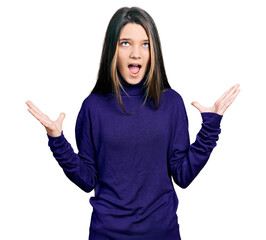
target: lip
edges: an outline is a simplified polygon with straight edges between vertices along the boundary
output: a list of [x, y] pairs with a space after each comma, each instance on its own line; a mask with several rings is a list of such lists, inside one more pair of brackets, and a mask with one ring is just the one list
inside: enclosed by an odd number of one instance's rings
[[[142, 65], [137, 63], [130, 63], [128, 66], [128, 70], [131, 76], [135, 78], [139, 75], [141, 70], [142, 70]], [[130, 65], [138, 65], [139, 67], [139, 71], [135, 74], [130, 71], [129, 68]]]

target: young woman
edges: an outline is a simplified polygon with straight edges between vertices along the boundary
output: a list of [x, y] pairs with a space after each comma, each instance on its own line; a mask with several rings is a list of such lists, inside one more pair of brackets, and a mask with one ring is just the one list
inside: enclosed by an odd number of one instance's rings
[[93, 208], [91, 219], [89, 240], [96, 240], [175, 240], [180, 239], [179, 227], [176, 213], [178, 205], [178, 201], [171, 177], [176, 184], [182, 188], [186, 188], [203, 168], [216, 144], [220, 130], [220, 122], [225, 111], [231, 104], [239, 93], [239, 85], [234, 86], [230, 89], [210, 108], [206, 108], [195, 102], [191, 103], [201, 112], [203, 123], [194, 143], [190, 145], [187, 116], [184, 104], [180, 95], [170, 87], [165, 71], [159, 36], [154, 22], [148, 13], [137, 7], [128, 8], [124, 7], [118, 10], [113, 16], [109, 23], [105, 37], [98, 77], [95, 87], [87, 98], [83, 102], [77, 120], [75, 129], [78, 154], [75, 153], [63, 134], [62, 125], [65, 114], [61, 113], [58, 119], [54, 121], [44, 114], [31, 102], [27, 100], [28, 110], [46, 129], [51, 151], [68, 178], [83, 190], [87, 192], [95, 191], [95, 196], [90, 198], [90, 202]]

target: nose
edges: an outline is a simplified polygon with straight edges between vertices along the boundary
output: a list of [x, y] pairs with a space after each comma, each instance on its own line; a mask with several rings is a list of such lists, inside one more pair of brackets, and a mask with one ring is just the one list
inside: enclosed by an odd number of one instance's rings
[[131, 50], [130, 57], [136, 59], [141, 58], [140, 50], [138, 46], [134, 45], [136, 46], [132, 46]]

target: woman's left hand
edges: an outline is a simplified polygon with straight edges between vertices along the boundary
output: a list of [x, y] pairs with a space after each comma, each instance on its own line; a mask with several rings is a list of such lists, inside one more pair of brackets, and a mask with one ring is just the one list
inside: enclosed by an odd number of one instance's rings
[[212, 107], [204, 107], [197, 102], [192, 102], [191, 104], [198, 109], [201, 113], [206, 112], [211, 112], [216, 113], [220, 115], [223, 115], [226, 110], [233, 102], [237, 96], [240, 91], [239, 86], [241, 85], [237, 84], [236, 85], [232, 87], [222, 95], [220, 99], [218, 99]]

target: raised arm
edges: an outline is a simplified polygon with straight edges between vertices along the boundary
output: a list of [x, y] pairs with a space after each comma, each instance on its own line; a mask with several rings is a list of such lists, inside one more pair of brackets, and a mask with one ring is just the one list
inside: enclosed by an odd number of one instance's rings
[[192, 105], [196, 107], [201, 113], [202, 119], [202, 126], [198, 134], [194, 143], [190, 145], [187, 116], [184, 104], [180, 95], [177, 102], [176, 127], [171, 152], [169, 158], [170, 170], [176, 184], [183, 188], [186, 188], [200, 172], [207, 162], [213, 149], [216, 145], [219, 138], [218, 137], [221, 131], [220, 124], [222, 117], [225, 111], [232, 103], [240, 91], [239, 89], [239, 84], [237, 84], [222, 95], [215, 103], [213, 107], [208, 108], [201, 106], [198, 102], [193, 102]]
[[63, 133], [62, 126], [63, 119], [65, 118], [65, 114], [61, 113], [59, 117], [56, 121], [52, 121], [49, 117], [40, 111], [31, 101], [27, 101], [26, 103], [29, 107], [28, 111], [44, 126], [47, 132], [47, 136], [49, 140], [48, 145], [53, 153], [53, 155], [59, 164], [62, 168], [67, 177], [74, 183], [87, 193], [93, 190], [96, 184], [97, 180], [97, 174], [96, 159], [91, 136], [91, 132], [89, 116], [89, 112], [87, 108], [84, 103], [85, 101], [83, 103], [78, 116], [76, 124], [76, 139], [79, 152], [76, 154], [73, 150], [70, 144], [66, 139]]
[[222, 116], [227, 109], [233, 102], [239, 93], [240, 91], [239, 87], [241, 86], [238, 84], [236, 84], [236, 85], [232, 87], [221, 96], [215, 103], [212, 107], [204, 107], [197, 102], [192, 102], [192, 105], [197, 108], [200, 112], [201, 113], [205, 112], [209, 112], [216, 113]]
[[65, 113], [61, 113], [56, 121], [53, 121], [45, 114], [30, 101], [29, 100], [25, 102], [28, 107], [29, 107], [27, 110], [44, 126], [47, 132], [47, 134], [53, 137], [57, 137], [61, 135], [62, 129], [62, 124], [65, 117]]

